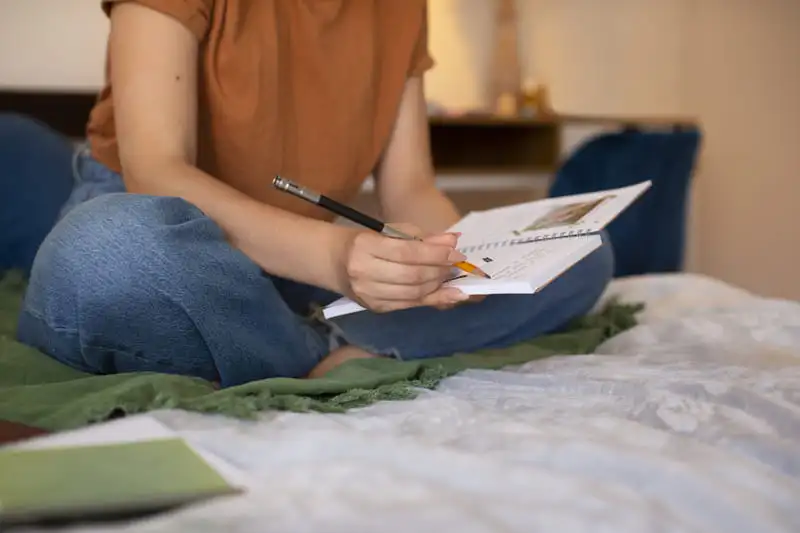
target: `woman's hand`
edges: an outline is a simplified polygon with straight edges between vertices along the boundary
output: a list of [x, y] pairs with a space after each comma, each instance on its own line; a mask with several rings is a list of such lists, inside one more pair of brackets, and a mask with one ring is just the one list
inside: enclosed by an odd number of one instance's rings
[[[348, 295], [366, 308], [375, 312], [386, 312], [420, 306], [431, 306], [439, 308], [448, 308], [470, 298], [458, 289], [442, 287], [442, 283], [451, 275], [454, 263], [465, 259], [464, 255], [456, 250], [458, 235], [451, 233], [425, 236], [419, 241], [390, 238], [377, 233], [364, 231], [355, 233], [346, 249], [343, 267], [350, 290]], [[405, 225], [392, 225], [398, 229], [415, 236], [421, 236], [419, 229]]]

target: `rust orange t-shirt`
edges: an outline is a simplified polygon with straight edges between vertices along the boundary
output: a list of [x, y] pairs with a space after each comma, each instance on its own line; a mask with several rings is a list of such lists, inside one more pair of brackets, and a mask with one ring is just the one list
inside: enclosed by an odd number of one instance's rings
[[[351, 199], [374, 168], [390, 137], [406, 79], [419, 75], [434, 65], [427, 48], [427, 0], [100, 0], [106, 13], [121, 1], [135, 2], [171, 16], [186, 26], [199, 39], [198, 108], [198, 166], [216, 178], [261, 201], [308, 216], [330, 220], [331, 215], [313, 205], [274, 190], [270, 182], [277, 173], [344, 202]], [[94, 157], [117, 172], [121, 172], [114, 126], [113, 89], [108, 80], [91, 114], [86, 132]], [[106, 75], [113, 67], [109, 61]]]

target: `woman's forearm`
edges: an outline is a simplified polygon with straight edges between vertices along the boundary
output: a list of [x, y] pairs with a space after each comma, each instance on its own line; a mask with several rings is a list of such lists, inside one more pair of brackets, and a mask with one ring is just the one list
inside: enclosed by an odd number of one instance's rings
[[318, 286], [341, 293], [345, 289], [339, 266], [345, 255], [352, 229], [299, 216], [254, 200], [193, 166], [180, 162], [156, 162], [148, 164], [137, 164], [124, 175], [129, 192], [179, 197], [196, 206], [221, 227], [230, 243], [248, 256], [265, 271], [271, 274]]
[[390, 197], [384, 194], [381, 198], [381, 206], [383, 214], [388, 221], [410, 223], [429, 233], [439, 233], [445, 231], [460, 220], [461, 216], [454, 204], [444, 193], [434, 187], [430, 186], [411, 189], [401, 197]]

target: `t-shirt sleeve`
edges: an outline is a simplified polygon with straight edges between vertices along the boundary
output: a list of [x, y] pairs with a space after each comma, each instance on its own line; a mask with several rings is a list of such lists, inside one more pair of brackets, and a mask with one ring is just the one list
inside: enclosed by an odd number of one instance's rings
[[113, 6], [126, 2], [133, 2], [172, 17], [184, 25], [200, 40], [204, 39], [210, 27], [211, 14], [214, 0], [101, 0], [101, 5], [104, 12], [109, 16]]
[[436, 64], [430, 53], [428, 39], [428, 10], [427, 1], [422, 1], [422, 11], [421, 22], [418, 37], [416, 42], [411, 60], [409, 75], [411, 77], [421, 76]]

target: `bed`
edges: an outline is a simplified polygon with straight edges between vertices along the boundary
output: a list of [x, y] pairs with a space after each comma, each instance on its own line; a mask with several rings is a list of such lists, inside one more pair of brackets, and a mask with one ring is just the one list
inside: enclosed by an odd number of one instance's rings
[[[606, 341], [593, 354], [550, 358], [498, 371], [468, 370], [443, 380], [437, 388], [408, 401], [384, 402], [342, 414], [265, 412], [254, 422], [168, 409], [140, 415], [184, 436], [194, 447], [217, 458], [243, 476], [248, 489], [244, 496], [204, 503], [139, 521], [69, 531], [126, 531], [170, 533], [180, 531], [293, 532], [454, 531], [463, 532], [740, 532], [800, 532], [800, 303], [759, 297], [717, 280], [693, 274], [639, 276], [614, 280], [605, 297], [646, 302], [637, 326]], [[102, 431], [102, 425], [79, 431]]]

